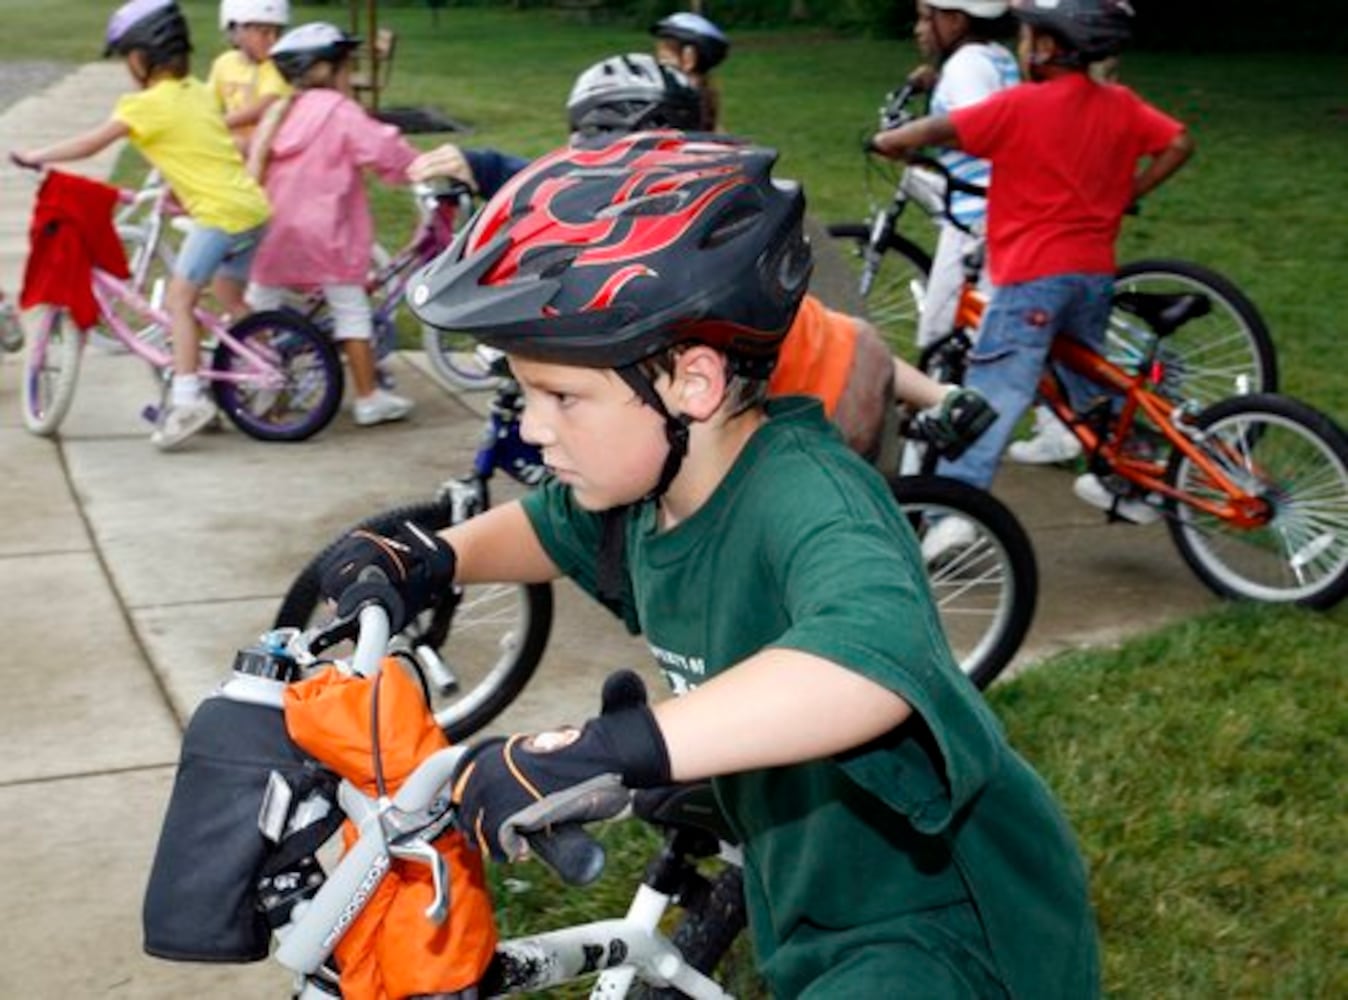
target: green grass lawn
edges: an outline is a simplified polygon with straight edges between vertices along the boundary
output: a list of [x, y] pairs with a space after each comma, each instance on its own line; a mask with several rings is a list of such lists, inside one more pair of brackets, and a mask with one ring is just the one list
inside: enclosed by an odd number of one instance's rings
[[[1110, 994], [1121, 997], [1348, 996], [1348, 782], [1348, 709], [1344, 678], [1348, 609], [1322, 615], [1270, 608], [1230, 608], [1108, 650], [1069, 655], [991, 692], [1016, 746], [1042, 771], [1064, 801], [1092, 864]], [[1326, 56], [1135, 55], [1124, 59], [1124, 78], [1145, 96], [1191, 124], [1198, 156], [1126, 225], [1120, 257], [1173, 256], [1205, 263], [1232, 277], [1262, 309], [1277, 345], [1285, 390], [1341, 418], [1348, 412], [1347, 234], [1340, 190], [1348, 155], [1348, 103], [1340, 61]], [[564, 100], [575, 74], [602, 55], [648, 45], [640, 27], [579, 24], [547, 12], [450, 8], [433, 31], [428, 10], [414, 6], [383, 11], [400, 38], [387, 104], [430, 104], [474, 126], [461, 141], [535, 156], [564, 140]], [[859, 218], [869, 207], [857, 138], [872, 125], [879, 100], [915, 60], [908, 41], [841, 38], [817, 31], [742, 31], [721, 77], [726, 126], [782, 150], [781, 174], [803, 179], [814, 215], [824, 221]], [[511, 932], [620, 909], [651, 845], [647, 836], [626, 826], [604, 832], [615, 862], [595, 891], [562, 893], [548, 874], [529, 866], [510, 870], [510, 887], [498, 882], [504, 925]], [[23, 57], [80, 60], [96, 56], [106, 6], [82, 0], [51, 0], [37, 8], [2, 0], [8, 37], [25, 39]], [[410, 202], [402, 192], [380, 192], [375, 201], [383, 240], [395, 245], [409, 226]], [[190, 0], [201, 74], [218, 48], [214, 3]], [[344, 16], [344, 5], [299, 6], [296, 18]]]

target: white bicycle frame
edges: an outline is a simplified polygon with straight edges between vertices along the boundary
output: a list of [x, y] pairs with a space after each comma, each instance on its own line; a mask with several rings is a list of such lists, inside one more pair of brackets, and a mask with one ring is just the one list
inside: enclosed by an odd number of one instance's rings
[[[338, 805], [360, 834], [312, 899], [295, 905], [290, 923], [279, 929], [274, 959], [297, 974], [296, 994], [299, 1000], [330, 1000], [332, 993], [319, 983], [333, 984], [324, 962], [386, 876], [395, 857], [431, 866], [437, 898], [427, 912], [427, 920], [443, 920], [449, 911], [448, 880], [443, 859], [430, 842], [448, 828], [450, 819], [449, 783], [465, 748], [452, 746], [422, 761], [393, 797], [378, 802], [343, 780], [338, 791]], [[505, 995], [553, 987], [599, 972], [591, 997], [621, 998], [637, 977], [657, 987], [673, 987], [698, 1000], [719, 1000], [730, 997], [713, 981], [690, 966], [658, 928], [671, 897], [642, 884], [624, 917], [591, 922], [498, 943], [497, 956]], [[363, 676], [376, 676], [390, 636], [387, 612], [375, 605], [361, 610], [359, 639], [349, 669]], [[301, 662], [309, 655], [302, 643], [291, 643]]]

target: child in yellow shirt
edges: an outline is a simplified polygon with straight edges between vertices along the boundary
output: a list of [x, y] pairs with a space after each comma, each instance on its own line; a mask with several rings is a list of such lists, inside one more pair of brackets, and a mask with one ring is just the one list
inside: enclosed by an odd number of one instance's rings
[[220, 24], [230, 41], [232, 49], [218, 56], [212, 65], [208, 82], [225, 116], [225, 123], [242, 147], [246, 148], [254, 130], [269, 106], [292, 90], [270, 59], [270, 50], [290, 20], [289, 0], [222, 0], [220, 7]]
[[130, 0], [115, 11], [108, 22], [105, 51], [122, 55], [139, 89], [120, 98], [109, 120], [85, 133], [44, 147], [15, 154], [22, 163], [34, 166], [86, 158], [125, 137], [160, 172], [195, 224], [177, 253], [164, 304], [171, 321], [174, 372], [169, 399], [151, 439], [161, 451], [176, 448], [211, 422], [216, 410], [204, 393], [198, 370], [200, 359], [199, 334], [193, 312], [204, 286], [214, 278], [213, 291], [225, 312], [237, 318], [248, 312], [243, 296], [252, 257], [271, 211], [263, 190], [249, 175], [207, 87], [189, 74], [191, 44], [187, 22], [174, 0]]

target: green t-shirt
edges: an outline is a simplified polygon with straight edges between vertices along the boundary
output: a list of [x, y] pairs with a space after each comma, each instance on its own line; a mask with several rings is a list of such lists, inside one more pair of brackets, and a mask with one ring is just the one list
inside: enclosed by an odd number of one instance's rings
[[[879, 741], [837, 758], [725, 777], [715, 782], [719, 802], [744, 844], [750, 923], [761, 967], [777, 995], [892, 995], [905, 981], [922, 985], [922, 994], [1084, 998], [1098, 993], [1098, 956], [1085, 872], [1070, 830], [1040, 779], [1007, 745], [996, 719], [950, 657], [930, 595], [915, 538], [882, 479], [843, 445], [816, 402], [799, 397], [772, 401], [765, 422], [704, 506], [669, 531], [657, 531], [653, 503], [631, 509], [626, 525], [628, 599], [622, 611], [629, 624], [642, 630], [674, 692], [684, 691], [766, 647], [787, 647], [824, 657], [896, 691], [917, 716]], [[527, 497], [524, 506], [550, 558], [583, 587], [594, 593], [601, 518], [574, 505], [568, 488], [551, 483]]]

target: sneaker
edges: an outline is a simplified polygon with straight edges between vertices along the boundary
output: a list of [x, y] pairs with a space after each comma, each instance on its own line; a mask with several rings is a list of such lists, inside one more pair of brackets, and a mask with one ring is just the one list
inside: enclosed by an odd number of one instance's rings
[[1082, 450], [1080, 442], [1052, 411], [1038, 406], [1035, 411], [1035, 428], [1033, 436], [1028, 439], [1011, 443], [1007, 450], [1007, 456], [1013, 461], [1024, 464], [1053, 464], [1070, 461], [1078, 457]]
[[203, 430], [216, 417], [216, 408], [208, 399], [200, 398], [190, 403], [176, 406], [171, 405], [162, 413], [158, 424], [151, 436], [151, 441], [154, 446], [164, 451], [174, 450], [194, 435]]
[[977, 538], [976, 528], [969, 520], [953, 515], [948, 515], [943, 517], [928, 530], [921, 543], [921, 552], [925, 562], [930, 565], [946, 562], [975, 542]]
[[1134, 524], [1143, 525], [1155, 523], [1161, 516], [1160, 510], [1154, 505], [1141, 498], [1122, 496], [1111, 491], [1096, 474], [1084, 474], [1075, 480], [1073, 489], [1076, 496], [1085, 502], [1109, 513], [1114, 517]]
[[414, 405], [412, 401], [382, 389], [376, 389], [370, 396], [356, 400], [353, 410], [355, 423], [360, 426], [370, 426], [382, 423], [400, 420], [406, 417], [412, 412]]

